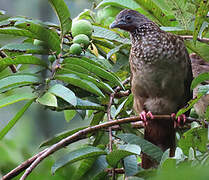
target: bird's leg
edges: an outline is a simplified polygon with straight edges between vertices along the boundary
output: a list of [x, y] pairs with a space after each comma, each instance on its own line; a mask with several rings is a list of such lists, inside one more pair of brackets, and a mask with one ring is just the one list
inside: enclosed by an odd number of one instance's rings
[[142, 120], [143, 121], [145, 126], [148, 124], [147, 119], [147, 118], [154, 119], [154, 116], [153, 115], [149, 110], [146, 114], [146, 111], [142, 111], [139, 115]]
[[179, 115], [177, 119], [176, 118], [176, 114], [174, 113], [172, 113], [171, 116], [173, 118], [174, 122], [174, 127], [177, 128], [175, 127], [180, 127], [184, 125], [186, 122], [186, 116], [183, 114]]

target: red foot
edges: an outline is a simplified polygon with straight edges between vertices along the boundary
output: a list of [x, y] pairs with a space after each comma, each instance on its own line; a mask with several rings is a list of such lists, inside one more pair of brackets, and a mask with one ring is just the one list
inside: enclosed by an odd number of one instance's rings
[[147, 119], [148, 118], [154, 119], [154, 118], [153, 114], [149, 111], [147, 113], [144, 111], [142, 111], [139, 115], [142, 120], [143, 121], [145, 126], [148, 124]]
[[186, 116], [183, 114], [179, 116], [178, 117], [176, 120], [176, 114], [174, 113], [172, 113], [171, 116], [174, 120], [174, 127], [177, 128], [175, 127], [180, 127], [184, 125], [186, 122]]

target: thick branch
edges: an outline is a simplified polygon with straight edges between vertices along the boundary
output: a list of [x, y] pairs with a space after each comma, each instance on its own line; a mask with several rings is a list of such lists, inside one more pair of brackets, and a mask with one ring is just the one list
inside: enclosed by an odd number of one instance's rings
[[[22, 180], [26, 178], [35, 167], [44, 159], [53, 153], [66, 146], [72, 143], [82, 139], [87, 138], [89, 133], [91, 133], [95, 132], [99, 130], [106, 129], [109, 127], [116, 126], [122, 124], [134, 122], [141, 121], [140, 117], [136, 116], [133, 117], [125, 118], [107, 122], [81, 130], [74, 134], [66, 138], [46, 149], [40, 152], [23, 163], [8, 173], [7, 175], [3, 176], [3, 180], [7, 180], [12, 178], [19, 174], [27, 168], [28, 168], [26, 171]], [[170, 120], [171, 117], [168, 115], [155, 115], [153, 120], [159, 119], [166, 120]], [[191, 122], [195, 121], [199, 122], [198, 120], [190, 118], [187, 118], [187, 122]]]

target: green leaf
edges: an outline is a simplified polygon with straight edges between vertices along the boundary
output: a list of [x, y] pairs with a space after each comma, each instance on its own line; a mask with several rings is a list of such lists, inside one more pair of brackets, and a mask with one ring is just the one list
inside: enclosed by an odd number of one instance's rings
[[47, 64], [42, 60], [37, 57], [29, 55], [19, 55], [21, 56], [17, 56], [13, 58], [8, 57], [0, 59], [0, 71], [1, 71], [6, 68], [4, 67], [7, 66], [14, 64], [14, 65], [23, 64], [31, 64], [43, 66], [47, 68], [48, 68]]
[[182, 108], [176, 113], [176, 117], [177, 117], [182, 114], [183, 114], [193, 107], [193, 105], [204, 95], [200, 93], [197, 95], [198, 96], [188, 102], [188, 105]]
[[135, 2], [137, 2], [140, 6], [141, 7], [148, 12], [149, 12], [149, 14], [159, 21], [161, 24], [161, 25], [165, 26], [169, 26], [171, 23], [171, 22], [164, 12], [162, 10], [154, 1], [150, 0], [135, 0]]
[[26, 100], [30, 100], [35, 98], [36, 96], [32, 93], [16, 93], [18, 94], [9, 95], [11, 96], [2, 97], [0, 100], [0, 108], [7, 106], [11, 104], [13, 104], [20, 101]]
[[68, 122], [73, 119], [73, 118], [76, 114], [76, 111], [74, 110], [64, 110], [64, 114], [66, 122]]
[[107, 84], [98, 79], [95, 78], [89, 75], [82, 73], [81, 73], [71, 70], [63, 68], [61, 70], [60, 68], [57, 72], [57, 74], [74, 74], [81, 78], [82, 79], [89, 81], [93, 83], [98, 87], [101, 89], [106, 91], [107, 92], [114, 92], [114, 90]]
[[57, 99], [55, 95], [49, 92], [46, 92], [43, 96], [39, 97], [36, 101], [41, 104], [44, 105], [48, 106], [57, 107]]
[[88, 158], [83, 160], [82, 161], [80, 165], [77, 169], [77, 170], [72, 179], [79, 180], [85, 179], [85, 173], [88, 173], [89, 169], [91, 168], [95, 161], [97, 157], [90, 157], [92, 158]]
[[198, 87], [196, 86], [205, 81], [208, 81], [209, 79], [209, 72], [207, 73], [203, 73], [199, 75], [194, 79], [193, 80], [191, 86], [192, 91], [195, 87]]
[[63, 103], [59, 105], [60, 106], [56, 108], [56, 111], [71, 110], [75, 109], [78, 110], [78, 109], [81, 110], [101, 110], [103, 111], [105, 109], [104, 106], [97, 104], [87, 100], [83, 100], [79, 98], [77, 98], [77, 105], [75, 106], [73, 106], [69, 104], [65, 104]]
[[176, 167], [176, 162], [177, 160], [173, 158], [169, 158], [167, 159], [163, 162], [163, 163], [161, 167], [161, 169], [165, 170], [165, 171], [173, 168], [174, 170]]
[[55, 85], [51, 87], [49, 87], [51, 88], [47, 91], [61, 98], [74, 106], [78, 105], [77, 104], [77, 100], [75, 95], [74, 92], [71, 91], [71, 90], [60, 84], [57, 84]]
[[113, 54], [117, 53], [120, 49], [121, 48], [125, 45], [122, 44], [118, 46], [117, 46], [109, 51], [107, 55], [107, 59], [109, 59]]
[[120, 113], [123, 108], [125, 104], [129, 98], [126, 98], [118, 107], [114, 113], [112, 114], [112, 118], [114, 118]]
[[184, 154], [187, 155], [189, 154], [189, 150], [191, 146], [194, 150], [199, 150], [201, 152], [206, 152], [207, 150], [208, 136], [207, 138], [208, 132], [207, 128], [196, 127], [196, 128], [191, 129], [184, 133], [182, 138], [180, 139], [178, 143], [179, 147], [183, 150]]
[[188, 40], [184, 41], [187, 47], [197, 54], [199, 56], [205, 60], [209, 62], [209, 55], [208, 51], [209, 53], [209, 48], [208, 44], [207, 44], [200, 42], [196, 41], [196, 45], [195, 47], [194, 43], [190, 40], [191, 41]]
[[72, 20], [70, 18], [70, 13], [67, 6], [64, 1], [65, 0], [49, 0], [49, 1], [51, 5], [55, 11], [59, 19], [61, 26], [62, 36], [68, 32], [70, 31], [72, 23]]
[[64, 74], [62, 75], [57, 75], [56, 74], [55, 79], [61, 80], [65, 82], [69, 83], [73, 85], [83, 89], [99, 96], [105, 97], [104, 96], [104, 95], [101, 91], [96, 85], [89, 81], [85, 80], [83, 80], [74, 74]]
[[[138, 154], [138, 152], [136, 151], [131, 151], [119, 149], [120, 150], [115, 150], [109, 153], [106, 157], [106, 159], [109, 165], [115, 168], [116, 168], [118, 163], [119, 163], [119, 161], [126, 157], [134, 154]], [[140, 154], [140, 150], [142, 149], [138, 148]]]
[[86, 176], [86, 178], [84, 179], [91, 180], [102, 180], [107, 176], [107, 172], [103, 171], [108, 167], [108, 165], [106, 161], [106, 156], [104, 155], [102, 155], [98, 157], [94, 163], [91, 169], [85, 174]]
[[34, 84], [36, 84], [40, 83], [40, 78], [32, 74], [13, 74], [1, 79], [0, 82], [0, 93], [3, 92], [4, 92], [11, 89], [23, 86]]
[[[151, 169], [145, 169], [147, 170], [140, 169], [140, 170], [135, 176], [143, 178], [143, 180], [146, 179], [154, 179], [152, 178], [156, 177], [158, 169], [154, 168], [149, 168]], [[138, 180], [137, 178], [136, 180]], [[159, 180], [161, 180], [160, 178]]]
[[103, 120], [105, 113], [106, 112], [101, 111], [99, 112], [94, 113], [94, 116], [92, 120], [91, 121], [90, 126], [93, 126], [98, 125], [102, 120], [103, 122]]
[[162, 150], [157, 146], [151, 143], [140, 137], [133, 134], [121, 134], [116, 136], [121, 139], [123, 141], [130, 144], [135, 144], [140, 146], [142, 151], [148, 155], [149, 156], [156, 160], [158, 162], [160, 162], [161, 158], [163, 154]]
[[109, 60], [103, 59], [101, 59], [90, 53], [86, 52], [86, 54], [85, 52], [86, 56], [81, 57], [81, 59], [91, 64], [93, 64], [102, 68], [108, 71], [112, 66], [108, 61]]
[[36, 38], [36, 36], [31, 32], [27, 30], [21, 29], [19, 29], [15, 27], [9, 27], [5, 28], [0, 28], [0, 34], [7, 34], [17, 36], [21, 36], [33, 38]]
[[140, 155], [141, 154], [141, 150], [140, 146], [133, 144], [126, 144], [124, 145], [120, 145], [119, 148], [120, 149], [128, 151], [135, 154]]
[[209, 1], [207, 0], [208, 1], [204, 0], [200, 0], [198, 8], [196, 13], [194, 27], [195, 25], [194, 35], [193, 33], [193, 38], [194, 42], [196, 41], [202, 25], [204, 21], [205, 21], [207, 17], [206, 17], [208, 13], [209, 9]]
[[92, 36], [105, 39], [112, 40], [125, 44], [129, 44], [131, 43], [129, 39], [120, 37], [118, 34], [113, 31], [110, 30], [99, 26], [93, 26], [94, 30]]
[[170, 32], [174, 34], [181, 35], [191, 35], [194, 33], [190, 30], [186, 30], [182, 28], [178, 27], [170, 27], [172, 26], [168, 27], [162, 26], [159, 28], [164, 31]]
[[[128, 156], [124, 158], [124, 162], [123, 162], [125, 170], [125, 172], [126, 176], [130, 176], [136, 174], [138, 172], [137, 159], [135, 155], [130, 155], [132, 156]], [[131, 144], [128, 144], [124, 145], [120, 145], [119, 148], [133, 153], [139, 155], [140, 155], [141, 151], [141, 148], [137, 145]]]
[[45, 146], [49, 146], [54, 144], [67, 137], [72, 135], [77, 132], [86, 128], [88, 127], [81, 127], [73, 130], [70, 130], [66, 131], [54, 136], [54, 137], [51, 138], [47, 140], [42, 143], [41, 142], [40, 148]]
[[120, 7], [123, 8], [136, 9], [140, 7], [136, 2], [132, 0], [127, 0], [129, 1], [125, 0], [102, 0], [104, 1], [100, 2], [96, 8], [101, 8], [109, 5], [114, 6]]
[[14, 118], [10, 120], [8, 124], [0, 131], [0, 141], [9, 131], [17, 122], [23, 115], [28, 108], [29, 108], [32, 103], [33, 103], [34, 99], [31, 99], [31, 100], [27, 102], [15, 116]]
[[65, 155], [61, 158], [55, 162], [55, 163], [52, 167], [52, 173], [54, 173], [59, 169], [68, 164], [71, 163], [84, 159], [91, 157], [99, 156], [102, 155], [106, 154], [106, 152], [96, 147], [88, 146], [89, 147], [85, 147], [78, 149], [77, 149]]
[[100, 67], [93, 64], [91, 64], [88, 62], [82, 59], [76, 58], [66, 58], [64, 61], [64, 63], [72, 64], [80, 66], [84, 68], [98, 76], [111, 82], [115, 84], [116, 85], [120, 86], [124, 88], [120, 80], [114, 75], [110, 72], [107, 71]]
[[[73, 71], [85, 74], [89, 74], [89, 71], [82, 67], [77, 65], [65, 63], [63, 63], [62, 66], [61, 70], [64, 69]], [[57, 71], [60, 72], [60, 70]]]
[[37, 24], [30, 22], [18, 22], [14, 25], [17, 27], [23, 29], [25, 29], [34, 34], [36, 39], [38, 39], [44, 41], [52, 51], [56, 52], [56, 54], [59, 54], [61, 52], [61, 48], [60, 44], [61, 42], [59, 37], [56, 32], [43, 26], [44, 25]]
[[4, 50], [15, 51], [23, 52], [27, 54], [45, 54], [49, 52], [41, 46], [37, 46], [31, 43], [11, 43], [13, 44], [8, 44], [2, 47], [1, 48], [0, 50]]
[[125, 175], [127, 176], [131, 176], [135, 175], [138, 171], [137, 161], [137, 157], [134, 155], [129, 156], [124, 158], [124, 163]]

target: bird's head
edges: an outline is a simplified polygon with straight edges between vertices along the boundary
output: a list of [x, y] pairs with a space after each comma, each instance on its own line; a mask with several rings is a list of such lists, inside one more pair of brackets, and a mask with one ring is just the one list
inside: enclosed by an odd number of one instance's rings
[[131, 32], [133, 32], [142, 25], [151, 20], [148, 19], [143, 15], [136, 11], [128, 9], [124, 9], [126, 10], [122, 10], [117, 16], [115, 20], [110, 26], [110, 28], [119, 28], [126, 31]]

